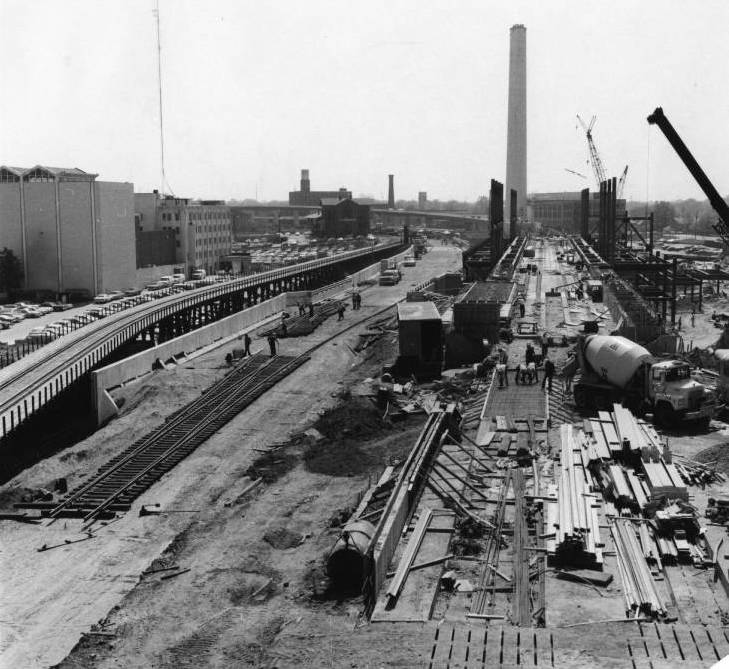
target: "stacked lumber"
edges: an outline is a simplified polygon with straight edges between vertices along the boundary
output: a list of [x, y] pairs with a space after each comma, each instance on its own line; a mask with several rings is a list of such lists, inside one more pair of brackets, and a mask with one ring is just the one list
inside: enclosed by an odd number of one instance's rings
[[[583, 432], [585, 441], [589, 451], [590, 461], [604, 460], [608, 460], [612, 457], [609, 444], [608, 439], [603, 429], [603, 425], [600, 421], [593, 419], [585, 419], [583, 425]], [[606, 425], [612, 426], [611, 423]]]
[[555, 535], [546, 542], [547, 553], [553, 563], [602, 569], [603, 560], [602, 549], [604, 545], [601, 540], [597, 510], [597, 495], [592, 493], [593, 485], [592, 475], [587, 468], [588, 457], [581, 441], [576, 435], [571, 425], [561, 425], [561, 457], [556, 502], [545, 499], [545, 511], [548, 529], [555, 528]]
[[668, 499], [675, 499], [688, 500], [688, 491], [675, 465], [666, 463], [661, 456], [658, 462], [643, 462], [642, 467], [645, 473], [647, 485], [650, 490], [649, 496], [652, 501], [660, 497], [665, 497]]
[[631, 520], [617, 518], [612, 520], [610, 527], [616, 550], [618, 572], [621, 578], [626, 605], [626, 611], [628, 615], [642, 613], [655, 616], [664, 616], [667, 609], [658, 592], [646, 559], [646, 553], [652, 554], [653, 559], [657, 558], [658, 549], [645, 528], [641, 530], [642, 536], [640, 542], [637, 535], [635, 525]]
[[620, 511], [627, 509], [636, 513], [643, 511], [649, 501], [649, 490], [646, 485], [635, 473], [632, 469], [615, 464], [611, 464], [604, 467], [601, 472], [603, 484], [607, 497], [612, 503], [616, 511], [614, 515], [621, 515]]
[[586, 421], [590, 423], [591, 433], [597, 444], [600, 454], [603, 459], [619, 459], [622, 448], [622, 446], [614, 425], [611, 414], [608, 412], [600, 411], [598, 414], [599, 418]]

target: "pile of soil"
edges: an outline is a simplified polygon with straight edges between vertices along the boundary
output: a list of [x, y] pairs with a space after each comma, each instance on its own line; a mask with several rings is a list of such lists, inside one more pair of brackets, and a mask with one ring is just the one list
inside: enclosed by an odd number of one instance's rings
[[298, 462], [297, 446], [300, 440], [294, 440], [289, 444], [272, 450], [263, 454], [254, 460], [251, 466], [246, 470], [245, 474], [252, 480], [262, 478], [265, 483], [270, 484], [294, 468]]
[[698, 462], [706, 463], [712, 468], [721, 473], [729, 474], [729, 445], [724, 443], [711, 446], [698, 452], [694, 458]]
[[299, 533], [293, 532], [284, 527], [276, 527], [266, 531], [263, 537], [264, 541], [270, 544], [273, 548], [281, 550], [295, 547], [300, 545], [303, 539], [303, 535]]
[[353, 436], [362, 441], [389, 430], [390, 426], [382, 420], [380, 412], [369, 401], [359, 398], [353, 398], [343, 397], [343, 402], [324, 413], [316, 422], [313, 427], [327, 438], [332, 440], [344, 437]]
[[304, 458], [306, 469], [312, 472], [335, 476], [351, 476], [370, 473], [379, 474], [384, 466], [396, 463], [406, 458], [412, 448], [422, 428], [423, 415], [409, 417], [396, 425], [388, 426], [385, 431], [365, 441], [361, 441], [355, 437], [341, 437], [335, 440], [326, 439], [309, 445], [305, 451]]
[[40, 501], [49, 501], [53, 499], [52, 493], [45, 489], [39, 489], [24, 487], [14, 487], [0, 491], [0, 509], [13, 509], [13, 505], [17, 503], [28, 503]]

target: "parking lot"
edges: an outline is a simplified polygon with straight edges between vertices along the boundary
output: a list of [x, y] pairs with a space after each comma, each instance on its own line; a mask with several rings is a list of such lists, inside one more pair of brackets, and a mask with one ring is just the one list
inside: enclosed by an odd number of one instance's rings
[[[37, 308], [43, 306], [27, 302], [22, 302], [0, 306], [0, 318], [9, 315], [23, 318], [0, 331], [0, 346], [6, 353], [23, 351], [19, 357], [33, 349], [106, 316], [140, 304], [188, 290], [192, 290], [238, 277], [211, 276], [200, 280], [171, 282], [167, 284], [152, 284], [146, 289], [139, 291], [116, 292], [98, 295], [94, 301], [75, 305], [52, 303], [43, 303], [45, 313], [38, 315]], [[8, 364], [8, 360], [0, 356], [0, 364]]]

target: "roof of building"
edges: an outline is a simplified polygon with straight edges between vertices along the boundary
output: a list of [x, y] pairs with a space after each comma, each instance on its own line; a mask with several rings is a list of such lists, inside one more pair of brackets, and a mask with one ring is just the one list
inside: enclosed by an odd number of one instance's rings
[[38, 164], [30, 168], [2, 165], [0, 168], [8, 171], [20, 177], [24, 176], [36, 170], [45, 171], [56, 177], [72, 176], [79, 177], [87, 177], [92, 179], [96, 178], [98, 174], [89, 173], [79, 168], [71, 168], [55, 167]]
[[442, 320], [434, 302], [404, 302], [398, 304], [398, 317], [399, 321], [407, 321]]

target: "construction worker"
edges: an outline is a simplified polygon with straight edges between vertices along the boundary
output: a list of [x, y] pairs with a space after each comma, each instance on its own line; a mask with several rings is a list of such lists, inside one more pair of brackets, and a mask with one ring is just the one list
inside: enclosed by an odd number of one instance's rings
[[275, 333], [271, 333], [267, 338], [270, 349], [270, 353], [271, 357], [275, 357], [276, 355], [277, 339]]
[[314, 316], [314, 306], [312, 302], [310, 302], [308, 306], [309, 316], [310, 318]]
[[536, 366], [536, 364], [533, 360], [527, 364], [527, 377], [530, 385], [531, 384], [539, 381], [538, 376], [538, 372]]
[[524, 301], [520, 301], [519, 304], [520, 317], [523, 318], [525, 315], [525, 306]]
[[695, 327], [695, 310], [696, 309], [692, 308], [691, 317], [691, 326], [692, 328]]
[[252, 342], [251, 338], [248, 333], [245, 333], [244, 338], [244, 353], [243, 357], [249, 356], [253, 356], [250, 350], [250, 347]]
[[507, 367], [508, 363], [508, 354], [504, 348], [499, 348], [498, 358], [498, 362], [504, 366], [504, 381], [507, 388], [509, 384], [508, 379]]
[[577, 359], [574, 354], [570, 354], [562, 371], [564, 381], [563, 390], [563, 395], [571, 391], [573, 379], [578, 367]]
[[519, 363], [516, 368], [515, 379], [515, 385], [524, 385], [526, 381], [527, 368], [525, 363]]
[[337, 310], [338, 316], [338, 321], [339, 321], [343, 320], [345, 309], [344, 304], [342, 303], [341, 302]]
[[542, 360], [546, 359], [548, 351], [549, 343], [549, 333], [545, 330], [541, 337], [541, 348]]
[[353, 291], [351, 296], [352, 300], [352, 309], [355, 310], [357, 309], [357, 295], [356, 291]]
[[552, 380], [554, 375], [555, 367], [553, 362], [547, 357], [544, 361], [544, 375], [541, 386], [543, 390], [546, 384], [550, 392], [552, 389]]
[[535, 352], [533, 347], [531, 343], [528, 343], [526, 347], [525, 360], [527, 366], [534, 361], [535, 356]]
[[678, 332], [680, 332], [682, 328], [682, 318], [680, 315], [678, 319], [677, 326]]
[[508, 378], [506, 378], [506, 365], [502, 363], [497, 363], [495, 368], [499, 384], [499, 388], [504, 388], [505, 380], [508, 387]]

